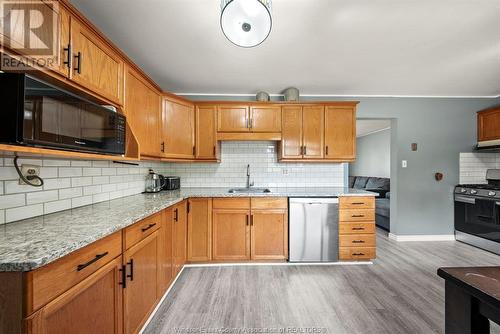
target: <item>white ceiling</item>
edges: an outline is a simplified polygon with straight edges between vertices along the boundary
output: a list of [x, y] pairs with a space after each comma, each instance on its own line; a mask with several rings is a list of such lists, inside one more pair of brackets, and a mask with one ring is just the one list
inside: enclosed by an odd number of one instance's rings
[[233, 94], [253, 94], [260, 90], [277, 94], [290, 85], [298, 87], [303, 95], [394, 96], [496, 96], [500, 94], [500, 0], [273, 0], [273, 30], [269, 38], [258, 47], [249, 49], [238, 48], [225, 39], [219, 25], [220, 0], [71, 0], [77, 7], [150, 75], [163, 89], [178, 93]]
[[362, 137], [367, 135], [385, 130], [390, 129], [391, 124], [390, 120], [381, 119], [383, 120], [367, 120], [361, 119], [363, 120], [357, 120], [356, 125], [357, 138], [358, 137]]

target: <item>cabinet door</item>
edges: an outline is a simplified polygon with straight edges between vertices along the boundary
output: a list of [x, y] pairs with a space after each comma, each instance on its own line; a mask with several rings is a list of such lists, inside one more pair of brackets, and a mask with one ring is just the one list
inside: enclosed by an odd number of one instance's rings
[[249, 108], [246, 106], [240, 106], [222, 105], [218, 107], [218, 121], [217, 132], [249, 132]]
[[217, 118], [216, 120], [217, 111], [216, 106], [196, 106], [196, 132], [195, 136], [196, 140], [195, 149], [195, 159], [217, 160], [217, 149], [216, 126]]
[[174, 242], [173, 253], [174, 263], [174, 277], [179, 273], [186, 261], [187, 235], [187, 205], [186, 200], [177, 205], [173, 209], [173, 226], [174, 236], [173, 235]]
[[496, 109], [492, 110], [484, 111], [478, 113], [477, 126], [478, 124], [478, 141], [500, 140], [500, 109]]
[[141, 156], [160, 157], [160, 140], [159, 136], [160, 110], [160, 96], [145, 80], [142, 76], [130, 68], [127, 68], [125, 78], [125, 112], [127, 120], [139, 143], [140, 152]]
[[281, 132], [281, 107], [251, 107], [250, 112], [250, 130], [253, 132]]
[[213, 209], [213, 260], [246, 260], [250, 259], [250, 225], [249, 227], [250, 213], [248, 210], [225, 210]]
[[288, 233], [287, 226], [288, 226], [287, 217], [287, 212], [283, 210], [252, 210], [251, 219], [251, 256], [252, 260], [285, 260], [288, 256], [288, 241], [287, 237]]
[[304, 159], [318, 159], [323, 158], [324, 138], [324, 106], [303, 106], [303, 153]]
[[162, 147], [164, 157], [175, 158], [186, 158], [190, 159], [194, 158], [194, 106], [187, 103], [182, 103], [172, 100], [164, 99], [162, 118], [162, 130], [161, 137], [163, 138]]
[[74, 334], [84, 334], [91, 333], [100, 334], [113, 333], [117, 334], [122, 333], [122, 304], [121, 267], [121, 255], [107, 264], [90, 276], [48, 304], [26, 321], [27, 332], [35, 334]]
[[72, 55], [69, 47], [70, 43], [70, 32], [71, 16], [62, 6], [58, 6], [58, 11], [57, 15], [58, 19], [59, 39], [56, 52], [58, 56], [57, 60], [49, 68], [57, 72], [65, 77], [69, 77], [70, 71], [70, 67], [68, 61], [72, 61], [71, 60]]
[[84, 87], [116, 103], [121, 104], [123, 98], [122, 94], [123, 86], [123, 61], [116, 53], [102, 42], [99, 37], [90, 31], [75, 19], [71, 19], [71, 38], [73, 46], [72, 72], [71, 79]]
[[157, 299], [158, 241], [158, 231], [155, 232], [129, 249], [124, 254], [124, 259], [127, 276], [126, 287], [124, 290], [124, 321], [125, 333], [136, 333], [145, 322], [156, 304]]
[[187, 260], [195, 262], [198, 261], [211, 261], [212, 235], [212, 199], [208, 198], [194, 198], [188, 200], [188, 229], [187, 233], [188, 237], [187, 248]]
[[281, 157], [283, 158], [302, 159], [302, 107], [298, 106], [288, 106], [286, 107], [282, 107], [282, 139], [280, 147], [281, 147]]
[[158, 297], [161, 298], [164, 293], [168, 288], [173, 278], [173, 210], [170, 208], [163, 210], [161, 220], [161, 228], [159, 229], [158, 244]]
[[356, 136], [356, 122], [355, 111], [353, 108], [343, 107], [326, 107], [325, 112], [325, 159], [346, 160], [355, 160]]

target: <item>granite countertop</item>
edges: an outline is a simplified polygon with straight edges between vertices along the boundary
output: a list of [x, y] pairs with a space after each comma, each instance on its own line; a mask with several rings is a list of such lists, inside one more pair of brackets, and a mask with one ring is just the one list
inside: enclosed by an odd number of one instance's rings
[[344, 188], [328, 188], [271, 188], [271, 193], [248, 194], [244, 193], [233, 194], [228, 192], [229, 188], [186, 188], [154, 194], [139, 194], [83, 207], [28, 219], [0, 226], [0, 272], [33, 270], [56, 260], [93, 242], [103, 238], [140, 220], [190, 197], [271, 197], [275, 196], [292, 197], [327, 197], [350, 196], [375, 196], [376, 194], [361, 190]]

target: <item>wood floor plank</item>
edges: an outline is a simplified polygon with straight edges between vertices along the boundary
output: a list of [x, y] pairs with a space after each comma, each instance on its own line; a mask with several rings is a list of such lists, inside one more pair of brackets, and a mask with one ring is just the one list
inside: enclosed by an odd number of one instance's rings
[[[186, 268], [144, 332], [149, 334], [164, 333], [203, 333], [200, 329], [229, 328], [323, 328], [325, 333], [444, 333], [444, 281], [436, 275], [437, 268], [444, 266], [465, 266], [500, 265], [500, 256], [454, 241], [432, 242], [398, 242], [388, 239], [384, 232], [377, 231], [377, 258], [372, 265], [316, 266], [242, 266]], [[494, 326], [491, 332], [500, 334], [500, 326]]]

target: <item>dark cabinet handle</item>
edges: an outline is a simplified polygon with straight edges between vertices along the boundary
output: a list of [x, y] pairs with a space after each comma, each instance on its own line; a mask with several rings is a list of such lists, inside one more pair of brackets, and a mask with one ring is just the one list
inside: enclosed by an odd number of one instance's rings
[[144, 232], [148, 230], [157, 225], [155, 224], [157, 223], [151, 223], [153, 224], [149, 224], [148, 226], [141, 229], [143, 233]]
[[192, 153], [194, 157], [196, 154], [196, 146], [193, 146], [192, 152], [194, 153]]
[[366, 254], [362, 253], [354, 253], [351, 255], [356, 256], [362, 256]]
[[250, 216], [250, 225], [253, 226], [254, 224], [253, 214], [251, 215]]
[[81, 74], [82, 59], [82, 55], [80, 51], [73, 57], [77, 59], [77, 65], [75, 69], [79, 75], [80, 74]]
[[304, 147], [302, 146], [300, 146], [300, 155], [304, 155]]
[[325, 148], [325, 154], [328, 155], [329, 153], [329, 149], [328, 144]]
[[126, 277], [127, 277], [128, 279], [129, 277], [132, 282], [134, 278], [134, 261], [133, 259], [129, 259], [131, 260], [126, 264], [130, 266], [130, 274], [127, 274]]
[[366, 228], [360, 227], [353, 227], [352, 230], [363, 230]]
[[353, 240], [352, 243], [365, 243], [365, 241], [361, 240]]
[[72, 63], [72, 57], [71, 44], [68, 44], [66, 48], [62, 49], [67, 53], [66, 60], [62, 63], [65, 65], [67, 65], [68, 69], [71, 69]]
[[247, 213], [246, 218], [246, 224], [248, 227], [249, 223], [249, 216]]
[[161, 144], [161, 152], [164, 153], [165, 151], [165, 144], [163, 141]]
[[353, 202], [352, 205], [363, 205], [366, 203], [362, 202]]
[[215, 157], [216, 153], [216, 147], [214, 144], [213, 149], [213, 154]]
[[123, 288], [126, 288], [126, 266], [124, 265], [122, 265], [121, 269], [119, 269], [121, 276], [121, 282], [119, 282], [119, 285], [122, 285]]
[[364, 215], [353, 215], [350, 217], [355, 218], [361, 218], [366, 216]]
[[174, 211], [174, 222], [178, 222], [178, 209], [177, 207]]
[[78, 265], [77, 267], [77, 271], [80, 271], [89, 266], [97, 261], [101, 259], [107, 255], [108, 255], [108, 252], [104, 252], [106, 253], [98, 254], [91, 260], [83, 264]]
[[304, 146], [304, 151], [303, 155], [307, 155], [307, 146]]

